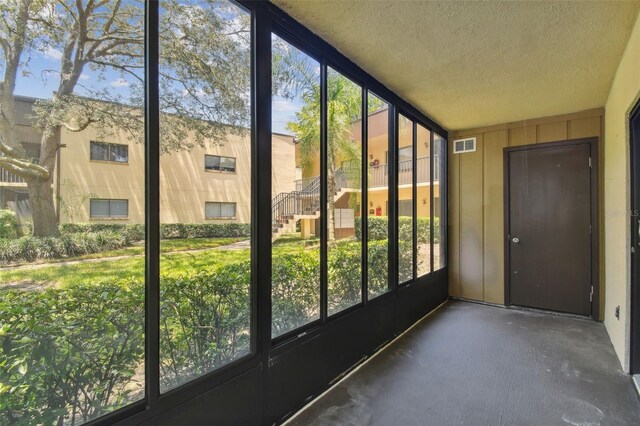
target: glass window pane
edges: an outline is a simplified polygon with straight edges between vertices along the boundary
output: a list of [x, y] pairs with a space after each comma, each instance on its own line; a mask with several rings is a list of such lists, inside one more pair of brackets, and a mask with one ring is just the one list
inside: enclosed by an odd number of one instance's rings
[[210, 170], [219, 170], [220, 158], [219, 156], [205, 155], [205, 169]]
[[389, 142], [388, 129], [389, 115], [388, 104], [370, 92], [368, 98], [368, 138], [367, 142], [368, 156], [368, 214], [367, 218], [368, 226], [368, 296], [369, 300], [389, 290], [388, 262], [388, 198], [389, 190], [388, 186], [389, 180], [388, 165], [386, 161]]
[[400, 165], [405, 165], [407, 161], [411, 161], [413, 154], [412, 150], [413, 150], [412, 146], [407, 146], [409, 147], [405, 147], [399, 148], [399, 153], [398, 157]]
[[434, 271], [445, 267], [446, 252], [445, 229], [440, 220], [446, 216], [445, 205], [443, 201], [446, 194], [441, 191], [441, 183], [442, 173], [446, 159], [444, 152], [446, 145], [446, 140], [434, 132], [433, 160], [432, 163], [434, 168], [433, 177], [433, 204], [434, 208], [433, 221], [433, 227]]
[[[163, 393], [249, 354], [251, 350], [251, 204], [251, 61], [251, 18], [249, 13], [231, 1], [160, 0], [160, 142], [162, 149], [160, 164], [160, 196], [161, 242], [160, 277], [160, 380]], [[204, 157], [211, 151], [231, 157], [235, 156], [244, 166], [241, 174], [208, 173], [202, 169], [203, 156], [207, 167], [219, 168], [220, 157]], [[228, 245], [243, 241], [239, 250], [229, 250]], [[232, 215], [230, 203], [238, 203]], [[206, 220], [217, 216], [215, 221]]]
[[[18, 224], [0, 237], [6, 249], [0, 266], [0, 425], [80, 425], [145, 398], [145, 251], [144, 60], [144, 1], [81, 1], [0, 1], [1, 74], [16, 77], [15, 84], [4, 84], [0, 120], [0, 141], [11, 148], [2, 154], [16, 161], [11, 173], [3, 169], [0, 191], [1, 208], [8, 208]], [[95, 162], [110, 160], [109, 142], [128, 146], [132, 162], [130, 168]], [[110, 200], [131, 200], [130, 216], [113, 221]], [[37, 163], [48, 171], [25, 180], [17, 176], [26, 174], [31, 162]], [[113, 259], [124, 249], [131, 257]], [[122, 203], [115, 202], [114, 213], [121, 212]], [[7, 264], [21, 264], [20, 268], [9, 269]], [[19, 23], [23, 12], [28, 24]]]
[[109, 217], [109, 200], [97, 200], [93, 199], [95, 200], [90, 200], [90, 217]]
[[430, 177], [431, 160], [430, 156], [431, 136], [430, 130], [419, 124], [417, 126], [417, 155], [416, 164], [417, 202], [417, 251], [416, 255], [417, 261], [417, 276], [419, 277], [431, 272], [431, 197], [432, 189]]
[[327, 77], [327, 189], [328, 199], [327, 212], [328, 240], [327, 244], [328, 268], [328, 314], [332, 315], [362, 301], [361, 259], [362, 245], [357, 236], [361, 227], [360, 213], [361, 174], [362, 92], [361, 87], [329, 67]]
[[205, 217], [208, 218], [213, 218], [220, 217], [220, 210], [221, 206], [220, 203], [214, 202], [209, 202], [205, 203]]
[[403, 115], [399, 115], [398, 128], [399, 137], [398, 141], [399, 147], [399, 153], [402, 153], [402, 158], [398, 155], [398, 257], [398, 282], [401, 283], [407, 282], [413, 278], [413, 166], [412, 162], [413, 136], [413, 122]]
[[220, 157], [220, 169], [224, 171], [228, 171], [231, 172], [235, 171], [235, 165], [236, 161], [235, 158], [229, 157]]
[[128, 217], [128, 200], [110, 200], [110, 211], [109, 213], [110, 217]]
[[128, 147], [124, 145], [118, 145], [112, 144], [111, 147], [111, 161], [124, 163], [128, 162]]
[[272, 159], [273, 163], [272, 178], [272, 337], [279, 336], [320, 318], [320, 246], [319, 242], [321, 209], [320, 204], [320, 64], [310, 57], [277, 36], [272, 34], [273, 85], [272, 106]]
[[109, 161], [109, 148], [108, 144], [101, 143], [95, 142], [90, 142], [90, 156], [91, 160], [105, 161]]
[[220, 211], [222, 211], [220, 213], [222, 217], [235, 217], [236, 204], [234, 203], [221, 203]]

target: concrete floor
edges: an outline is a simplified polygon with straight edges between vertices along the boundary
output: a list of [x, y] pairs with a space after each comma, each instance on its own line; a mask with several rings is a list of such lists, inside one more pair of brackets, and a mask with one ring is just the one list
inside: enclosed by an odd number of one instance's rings
[[622, 371], [603, 324], [589, 320], [542, 313], [521, 311], [452, 300], [423, 321], [293, 418], [288, 425], [532, 425], [640, 425], [640, 400], [633, 387], [631, 378]]

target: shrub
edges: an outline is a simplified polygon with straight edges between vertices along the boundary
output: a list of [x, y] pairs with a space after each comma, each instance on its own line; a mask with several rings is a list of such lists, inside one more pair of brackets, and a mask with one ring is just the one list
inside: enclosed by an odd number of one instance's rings
[[319, 268], [320, 262], [318, 250], [308, 250], [296, 254], [274, 257], [272, 264], [272, 334], [277, 336], [294, 329], [307, 323], [315, 318], [319, 317], [320, 297], [320, 283]]
[[[388, 217], [384, 216], [370, 216], [368, 219], [368, 235], [369, 241], [384, 240], [388, 238]], [[427, 217], [417, 217], [418, 237], [418, 243], [427, 243], [430, 238], [430, 223], [431, 219]], [[412, 228], [412, 217], [401, 216], [398, 220], [398, 231], [400, 239], [410, 239]], [[434, 220], [434, 243], [440, 243], [440, 219], [436, 217]], [[361, 232], [361, 218], [357, 217], [355, 222], [356, 230], [356, 237], [360, 240]]]
[[103, 231], [104, 232], [68, 234], [58, 237], [39, 237], [27, 236], [11, 240], [0, 240], [0, 262], [27, 261], [31, 262], [40, 259], [60, 258], [94, 253], [127, 247], [130, 243], [125, 234], [120, 233]]
[[160, 226], [160, 235], [162, 239], [185, 238], [249, 238], [251, 234], [251, 225], [240, 223], [214, 224], [196, 224], [174, 223], [167, 223]]
[[[251, 225], [239, 223], [215, 224], [206, 223], [202, 224], [172, 223], [160, 224], [160, 235], [162, 239], [193, 238], [249, 238], [251, 234]], [[92, 233], [101, 232], [118, 232], [124, 234], [129, 241], [141, 241], [145, 239], [145, 229], [143, 224], [68, 223], [59, 225], [62, 234]]]
[[161, 339], [160, 344], [162, 385], [164, 389], [172, 388], [221, 366], [249, 352], [250, 348], [250, 282], [251, 266], [250, 262], [232, 263], [210, 270], [175, 278], [162, 278], [161, 283]]
[[0, 349], [3, 360], [0, 364], [0, 410], [9, 424], [75, 424], [85, 422], [127, 403], [131, 390], [129, 385], [135, 373], [143, 367], [144, 341], [144, 290], [142, 284], [128, 283], [104, 283], [99, 285], [85, 284], [72, 286], [66, 289], [50, 289], [42, 291], [2, 291], [0, 299]]
[[0, 209], [0, 239], [13, 239], [17, 237], [17, 225], [16, 214], [12, 210], [6, 209]]
[[[76, 284], [63, 289], [53, 288], [42, 291], [0, 290], [0, 411], [11, 424], [67, 424], [82, 423], [123, 405], [141, 396], [131, 381], [143, 368], [144, 340], [144, 286], [142, 282], [125, 281]], [[162, 387], [164, 391], [210, 371], [249, 353], [251, 316], [250, 293], [251, 261], [242, 261], [182, 276], [161, 278], [160, 359]], [[317, 317], [319, 312], [319, 256], [317, 250], [305, 250], [297, 253], [274, 257], [272, 287], [273, 334], [278, 335], [295, 328]], [[329, 255], [330, 307], [334, 312], [346, 306], [342, 301], [360, 299], [360, 242], [354, 240], [335, 242]], [[369, 287], [375, 295], [386, 291], [388, 281], [387, 240], [369, 242]], [[30, 239], [22, 242], [36, 251], [59, 244], [68, 245], [62, 250], [80, 250], [79, 246], [90, 242], [74, 240], [74, 234], [58, 239], [44, 240]], [[412, 256], [404, 243], [400, 243], [401, 260]]]
[[126, 224], [82, 223], [66, 223], [60, 225], [59, 228], [62, 235], [70, 234], [89, 233], [112, 232], [121, 233], [128, 241], [141, 241], [145, 239], [145, 229], [143, 224]]

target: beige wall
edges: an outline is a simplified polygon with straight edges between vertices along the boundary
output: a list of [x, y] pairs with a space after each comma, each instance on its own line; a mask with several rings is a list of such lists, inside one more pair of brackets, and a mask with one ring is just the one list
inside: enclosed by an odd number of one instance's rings
[[[475, 129], [450, 132], [449, 141], [449, 253], [450, 295], [454, 296], [500, 304], [504, 304], [504, 268], [503, 151], [505, 147], [598, 136], [602, 148], [603, 108], [555, 117], [550, 117]], [[453, 140], [462, 137], [477, 137], [477, 151], [453, 155]], [[598, 149], [602, 158], [603, 149]]]
[[[61, 149], [60, 172], [60, 195], [62, 202], [72, 206], [81, 203], [82, 208], [61, 208], [61, 222], [101, 222], [144, 223], [144, 146], [127, 138], [126, 134], [116, 132], [107, 136], [99, 134], [96, 129], [91, 128], [79, 133], [74, 133], [63, 130], [60, 142], [67, 146]], [[251, 160], [250, 137], [230, 134], [224, 143], [203, 148], [198, 146], [189, 151], [183, 151], [162, 155], [160, 163], [160, 214], [162, 223], [250, 223]], [[273, 134], [274, 167], [272, 177], [273, 195], [295, 190], [296, 171], [293, 138], [289, 136]], [[90, 219], [89, 214], [89, 198], [129, 199], [129, 217], [125, 219]], [[125, 164], [90, 160], [90, 140], [129, 145], [129, 162]], [[236, 219], [205, 219], [205, 202], [236, 202]], [[204, 170], [204, 154], [228, 156], [236, 158], [236, 173]], [[69, 217], [74, 211], [76, 217]]]
[[[606, 175], [604, 200], [606, 233], [605, 240], [606, 292], [604, 314], [605, 324], [614, 347], [624, 369], [628, 372], [629, 364], [630, 284], [629, 246], [630, 236], [630, 219], [627, 213], [630, 209], [629, 162], [629, 134], [628, 121], [630, 110], [640, 97], [640, 16], [638, 16], [635, 26], [615, 76], [605, 107], [605, 137], [606, 137], [604, 170]], [[614, 315], [615, 306], [621, 306], [619, 321]]]

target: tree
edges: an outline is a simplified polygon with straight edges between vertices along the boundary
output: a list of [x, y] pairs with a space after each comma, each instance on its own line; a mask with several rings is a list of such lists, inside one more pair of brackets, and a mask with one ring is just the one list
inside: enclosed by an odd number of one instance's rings
[[[92, 126], [106, 135], [117, 130], [127, 132], [132, 140], [142, 142], [144, 123], [143, 49], [144, 37], [144, 0], [3, 0], [0, 4], [0, 46], [4, 55], [0, 59], [0, 68], [3, 72], [0, 88], [0, 166], [23, 178], [27, 185], [33, 217], [33, 233], [37, 236], [55, 236], [59, 233], [52, 186], [61, 131], [80, 132]], [[225, 0], [164, 0], [161, 4], [161, 62], [160, 71], [162, 152], [169, 152], [221, 141], [230, 133], [244, 133], [249, 122], [250, 62], [250, 16]], [[29, 65], [34, 57], [48, 51], [60, 52], [59, 69], [46, 71], [58, 78], [57, 87], [50, 99], [38, 101], [34, 106], [33, 123], [41, 134], [39, 159], [35, 165], [27, 156], [18, 136], [15, 91], [18, 77], [31, 75]], [[127, 96], [117, 95], [107, 87], [90, 87], [81, 83], [83, 71], [94, 71], [103, 81], [108, 74], [117, 72], [130, 88]]]
[[[362, 119], [361, 87], [333, 70], [329, 70], [327, 82], [327, 177], [329, 241], [335, 240], [335, 202], [334, 195], [337, 191], [336, 173], [341, 162], [345, 164], [351, 163], [360, 164], [361, 158], [361, 144], [355, 142], [352, 135], [354, 125]], [[320, 89], [319, 84], [308, 84], [314, 81], [309, 75], [310, 67], [298, 66], [290, 79], [300, 83], [294, 88], [300, 91], [303, 105], [300, 111], [296, 115], [296, 120], [287, 124], [289, 129], [295, 134], [298, 141], [300, 161], [303, 168], [308, 169], [318, 158], [320, 147]], [[380, 108], [383, 103], [377, 98], [370, 98], [368, 111], [374, 111]], [[354, 169], [346, 169], [347, 178], [359, 177], [360, 170], [359, 166]], [[290, 97], [295, 91], [282, 91]], [[355, 176], [349, 175], [355, 172]]]

